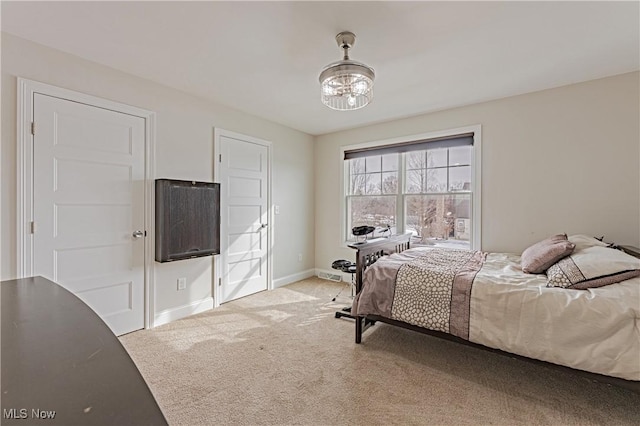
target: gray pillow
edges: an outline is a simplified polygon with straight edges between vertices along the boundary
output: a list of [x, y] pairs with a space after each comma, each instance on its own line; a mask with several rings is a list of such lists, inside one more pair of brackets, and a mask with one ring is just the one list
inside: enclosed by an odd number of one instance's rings
[[568, 241], [566, 234], [558, 234], [541, 241], [529, 247], [522, 253], [521, 260], [522, 271], [526, 273], [539, 274], [544, 273], [549, 267], [572, 253], [575, 247], [574, 243]]

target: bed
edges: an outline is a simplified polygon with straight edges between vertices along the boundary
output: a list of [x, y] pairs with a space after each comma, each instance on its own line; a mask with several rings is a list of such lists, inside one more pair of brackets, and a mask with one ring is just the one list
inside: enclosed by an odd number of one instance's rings
[[[379, 321], [478, 347], [573, 369], [594, 379], [623, 386], [640, 392], [640, 275], [640, 260], [612, 248], [599, 250], [606, 255], [610, 254], [629, 262], [623, 269], [628, 269], [620, 282], [583, 289], [576, 283], [573, 288], [548, 287], [555, 266], [548, 269], [547, 273], [523, 273], [524, 256], [505, 253], [489, 253], [421, 247], [410, 248], [410, 235], [400, 235], [350, 246], [356, 250], [356, 293], [351, 312], [356, 318], [356, 343], [361, 343], [364, 330]], [[580, 255], [592, 248], [580, 246], [572, 256], [565, 256], [564, 262], [573, 258], [580, 266]], [[616, 263], [607, 259], [607, 265]]]

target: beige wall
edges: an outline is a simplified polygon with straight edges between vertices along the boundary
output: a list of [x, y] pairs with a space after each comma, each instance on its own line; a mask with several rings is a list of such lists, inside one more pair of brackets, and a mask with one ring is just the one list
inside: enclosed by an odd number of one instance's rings
[[602, 79], [503, 99], [316, 137], [315, 153], [316, 183], [316, 269], [330, 269], [331, 260], [340, 258], [353, 259], [352, 251], [341, 246], [340, 221], [343, 216], [341, 211], [340, 146], [480, 124], [482, 128], [482, 249], [488, 251], [520, 252], [530, 244], [554, 233], [583, 233], [599, 236], [604, 235], [608, 241], [639, 246], [640, 239], [640, 147], [639, 72]]
[[[16, 277], [16, 77], [22, 77], [140, 107], [157, 113], [156, 177], [213, 181], [213, 128], [218, 127], [271, 141], [273, 145], [273, 203], [280, 206], [280, 214], [274, 217], [274, 280], [281, 280], [314, 267], [314, 254], [313, 137], [280, 125], [224, 107], [104, 66], [2, 33], [2, 93], [1, 248], [2, 257], [0, 275], [3, 280]], [[211, 296], [213, 256], [164, 264], [155, 263], [156, 312], [185, 305]], [[177, 277], [188, 277], [188, 290], [177, 292], [176, 286]], [[298, 262], [298, 253], [302, 254], [303, 260]]]
[[[483, 250], [519, 252], [531, 243], [553, 233], [561, 232], [603, 235], [609, 240], [624, 244], [640, 245], [640, 73], [633, 73], [321, 136], [314, 139], [308, 135], [61, 52], [2, 33], [2, 122], [0, 238], [0, 279], [16, 277], [16, 76], [23, 77], [136, 106], [157, 112], [156, 177], [209, 180], [213, 178], [213, 126], [273, 141], [273, 202], [280, 206], [281, 214], [275, 216], [274, 279], [283, 279], [312, 268], [329, 269], [332, 259], [353, 257], [352, 250], [342, 247], [339, 226], [341, 218], [340, 146], [480, 124], [483, 138], [482, 215]], [[174, 308], [211, 296], [212, 257], [156, 265], [156, 311]], [[176, 278], [188, 277], [188, 290], [176, 291]], [[303, 262], [297, 261], [298, 253], [303, 254]]]

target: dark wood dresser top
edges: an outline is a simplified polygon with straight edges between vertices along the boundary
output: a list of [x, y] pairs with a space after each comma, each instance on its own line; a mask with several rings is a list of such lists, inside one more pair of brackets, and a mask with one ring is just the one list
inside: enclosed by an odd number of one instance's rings
[[[1, 282], [1, 385], [2, 425], [18, 424], [77, 425], [166, 425], [166, 421], [147, 385], [137, 368], [120, 342], [103, 321], [80, 299], [62, 287], [42, 277], [25, 278]], [[50, 417], [43, 421], [42, 416]], [[56, 416], [50, 418], [52, 411]]]

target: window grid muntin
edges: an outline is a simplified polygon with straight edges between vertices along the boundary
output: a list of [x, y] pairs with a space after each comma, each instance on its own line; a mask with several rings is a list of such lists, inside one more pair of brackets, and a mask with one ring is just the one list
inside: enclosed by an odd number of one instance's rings
[[[442, 191], [437, 191], [437, 193], [463, 192], [467, 190], [462, 189], [458, 190], [452, 190], [451, 170], [456, 169], [460, 170], [465, 167], [469, 167], [470, 175], [469, 187], [472, 185], [472, 169], [471, 160], [472, 156], [471, 147], [457, 147], [455, 148], [440, 148], [432, 150], [446, 153], [446, 166], [429, 166], [429, 150], [415, 151], [406, 155], [405, 160], [407, 172], [416, 172], [424, 171], [421, 175], [421, 187], [419, 192], [408, 192], [406, 185], [404, 193], [417, 194], [426, 194], [433, 191], [428, 190], [430, 185], [429, 174], [430, 169], [439, 171], [446, 170], [446, 182], [437, 182], [443, 184], [445, 189]], [[451, 164], [451, 150], [468, 149], [468, 163], [459, 163]], [[410, 157], [415, 155], [415, 153], [419, 153], [422, 157], [424, 167], [411, 167], [410, 161]], [[406, 180], [408, 180], [409, 173], [402, 177]]]
[[[400, 154], [386, 154], [369, 157], [365, 157], [347, 160], [349, 166], [347, 166], [349, 187], [348, 188], [348, 195], [370, 195], [374, 196], [395, 194], [399, 192], [400, 185], [396, 184], [396, 190], [393, 192], [385, 192], [385, 185], [384, 178], [385, 174], [395, 173], [396, 177], [396, 182], [400, 181], [399, 176], [399, 168]], [[397, 157], [395, 167], [386, 166], [383, 157], [393, 157]], [[379, 162], [379, 170], [373, 171], [366, 165], [375, 161]], [[364, 184], [361, 189], [355, 183], [357, 179], [364, 179]], [[376, 182], [375, 189], [371, 188], [368, 182]], [[356, 167], [362, 164], [362, 167]]]

